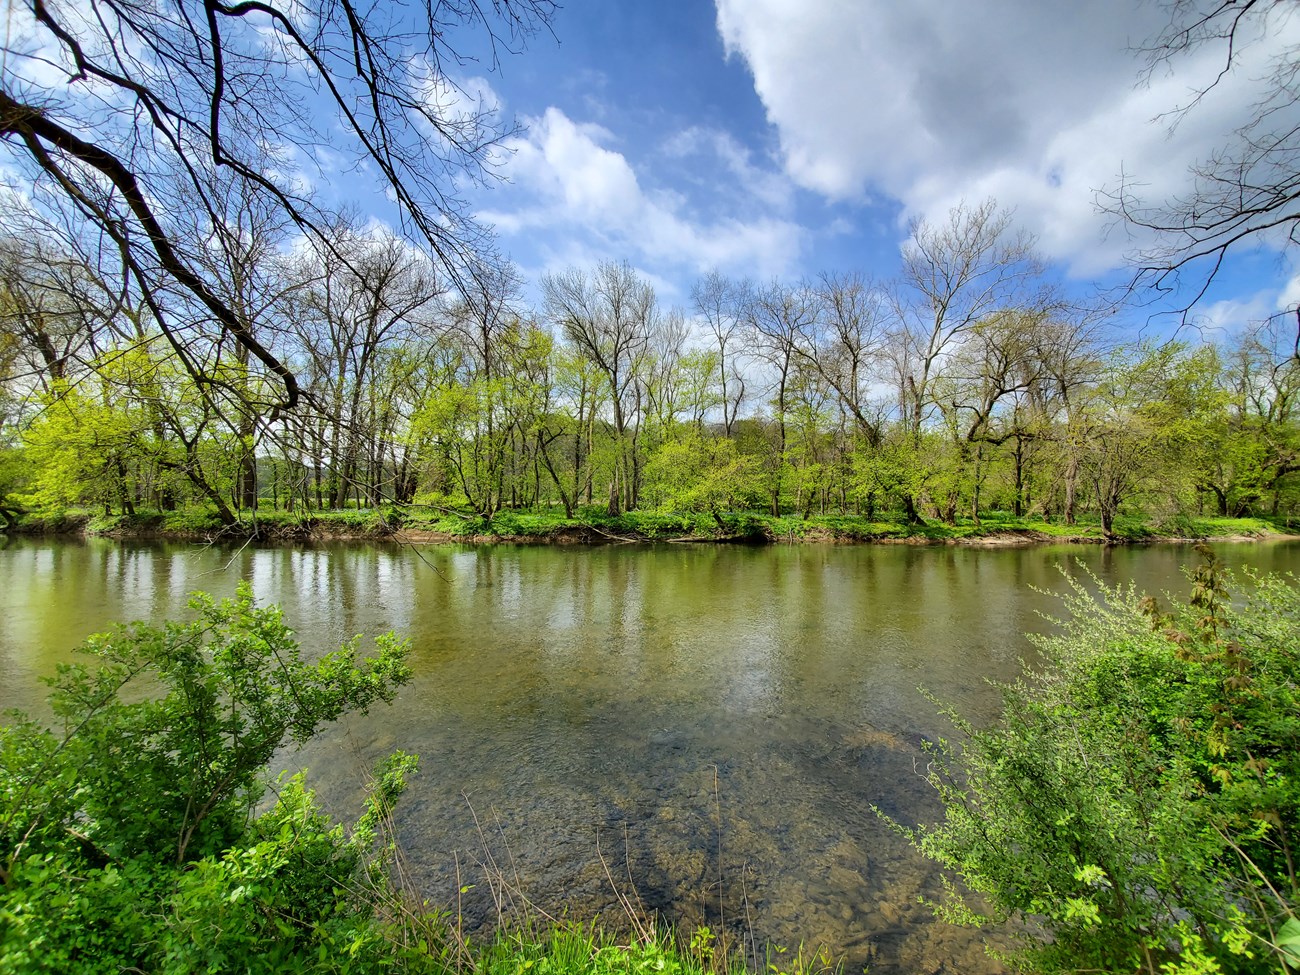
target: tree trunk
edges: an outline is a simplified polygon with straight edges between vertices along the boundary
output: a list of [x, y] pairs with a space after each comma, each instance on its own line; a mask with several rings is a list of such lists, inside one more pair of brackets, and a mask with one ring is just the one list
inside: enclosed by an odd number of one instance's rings
[[621, 514], [620, 502], [621, 498], [617, 474], [611, 478], [609, 485], [607, 511], [611, 517], [615, 517]]
[[1072, 457], [1067, 466], [1065, 482], [1064, 519], [1065, 524], [1071, 526], [1076, 525], [1078, 460]]
[[242, 418], [239, 439], [242, 448], [237, 475], [237, 487], [238, 507], [247, 510], [256, 510], [258, 499], [258, 474], [254, 438], [254, 426], [251, 418]]
[[914, 498], [910, 493], [902, 495], [902, 499], [906, 522], [910, 525], [916, 525], [923, 524], [924, 521], [916, 507]]
[[1014, 496], [1013, 503], [1015, 516], [1019, 518], [1023, 516], [1024, 510], [1024, 466], [1023, 461], [1024, 441], [1017, 436], [1014, 454]]
[[951, 526], [955, 526], [956, 522], [956, 513], [958, 505], [958, 496], [956, 492], [951, 492], [945, 501], [945, 505], [940, 514], [942, 521]]
[[1219, 487], [1215, 485], [1210, 485], [1211, 489], [1215, 496], [1217, 504], [1219, 517], [1227, 517], [1229, 513], [1228, 498], [1227, 493]]

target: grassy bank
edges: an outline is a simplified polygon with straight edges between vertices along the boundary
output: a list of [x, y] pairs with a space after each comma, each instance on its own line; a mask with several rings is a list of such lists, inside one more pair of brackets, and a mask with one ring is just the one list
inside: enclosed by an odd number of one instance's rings
[[1006, 545], [1050, 542], [1119, 543], [1270, 537], [1300, 534], [1300, 525], [1289, 518], [1152, 517], [1126, 516], [1118, 518], [1109, 540], [1096, 519], [1082, 519], [1073, 525], [991, 511], [978, 521], [960, 517], [953, 525], [935, 519], [912, 525], [901, 519], [840, 515], [802, 517], [751, 512], [730, 512], [716, 516], [700, 513], [629, 512], [614, 517], [597, 508], [583, 509], [571, 520], [559, 513], [507, 510], [491, 518], [419, 507], [351, 509], [299, 514], [277, 510], [247, 514], [238, 526], [222, 526], [214, 511], [198, 508], [167, 512], [144, 510], [132, 515], [102, 515], [83, 510], [22, 514], [12, 531], [22, 534], [80, 534], [204, 541], [254, 537], [270, 540], [317, 540], [355, 538], [398, 538], [410, 541], [581, 543], [667, 541], [786, 543], [808, 542]]

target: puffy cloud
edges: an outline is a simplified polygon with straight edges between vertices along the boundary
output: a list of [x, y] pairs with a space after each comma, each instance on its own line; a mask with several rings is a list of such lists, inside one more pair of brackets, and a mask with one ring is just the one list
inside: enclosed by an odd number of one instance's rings
[[835, 200], [860, 200], [878, 194], [902, 201], [907, 215], [937, 217], [958, 201], [994, 196], [1038, 236], [1047, 255], [1068, 262], [1075, 273], [1094, 273], [1116, 266], [1135, 242], [1097, 207], [1097, 192], [1115, 186], [1121, 175], [1142, 181], [1144, 197], [1159, 202], [1187, 188], [1189, 165], [1228, 140], [1254, 98], [1252, 83], [1267, 71], [1268, 59], [1300, 38], [1300, 18], [1282, 19], [1268, 41], [1246, 49], [1236, 69], [1173, 129], [1161, 115], [1182, 104], [1221, 67], [1222, 51], [1206, 49], [1138, 85], [1140, 63], [1132, 48], [1158, 33], [1165, 15], [1159, 5], [1107, 0], [1086, 4], [1046, 4], [1030, 0], [994, 0], [973, 5], [923, 0], [903, 5], [882, 0], [717, 0], [717, 27], [729, 55], [743, 58], [779, 137], [784, 167], [795, 182]]
[[540, 117], [526, 120], [526, 134], [507, 143], [508, 154], [500, 167], [512, 184], [504, 195], [498, 189], [491, 200], [511, 203], [478, 213], [506, 238], [527, 235], [557, 241], [564, 254], [551, 253], [551, 265], [578, 253], [599, 253], [605, 258], [621, 255], [646, 268], [695, 272], [711, 267], [763, 276], [782, 273], [794, 265], [805, 233], [795, 222], [767, 214], [789, 190], [778, 187], [783, 182], [755, 166], [745, 151], [726, 136], [693, 129], [665, 141], [665, 155], [678, 157], [707, 151], [719, 159], [749, 204], [729, 209], [728, 215], [707, 218], [691, 206], [684, 193], [647, 187], [624, 155], [612, 147], [616, 136], [599, 125], [575, 121], [553, 106]]

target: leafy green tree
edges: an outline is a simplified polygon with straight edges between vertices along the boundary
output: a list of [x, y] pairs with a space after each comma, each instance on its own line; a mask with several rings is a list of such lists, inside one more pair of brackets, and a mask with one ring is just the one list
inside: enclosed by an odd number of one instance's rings
[[100, 504], [108, 514], [115, 504], [131, 511], [137, 486], [138, 462], [147, 454], [143, 440], [147, 426], [138, 402], [118, 401], [95, 393], [89, 386], [70, 388], [57, 384], [43, 411], [24, 433], [25, 456], [32, 467], [32, 478], [21, 502], [40, 508], [58, 508], [81, 504]]
[[[440, 338], [399, 347], [388, 360], [391, 394], [385, 409], [390, 409], [403, 419], [401, 430], [394, 435], [393, 477], [395, 498], [401, 503], [410, 503], [422, 489], [426, 497], [443, 497], [453, 490], [454, 476], [446, 468], [441, 441], [442, 431], [428, 407], [462, 381], [465, 364], [464, 350], [454, 342]], [[318, 462], [313, 472], [317, 485], [318, 502], [323, 505], [321, 483], [324, 477], [323, 463]]]
[[861, 451], [853, 457], [853, 493], [866, 507], [869, 517], [874, 516], [877, 504], [884, 506], [896, 504], [902, 509], [909, 523], [919, 522], [921, 516], [914, 506], [935, 474], [934, 462], [942, 455], [944, 442], [941, 435], [923, 431], [918, 443], [909, 432], [897, 427], [887, 435], [876, 448]]
[[1239, 517], [1249, 512], [1265, 495], [1270, 485], [1269, 448], [1262, 426], [1258, 421], [1229, 407], [1227, 391], [1221, 393], [1222, 406], [1213, 415], [1203, 417], [1196, 438], [1187, 446], [1195, 490], [1212, 498], [1214, 513], [1223, 517]]
[[[42, 412], [24, 433], [27, 457], [33, 462], [33, 476], [27, 502], [46, 509], [85, 503], [102, 504], [108, 513], [115, 503], [126, 513], [134, 513], [136, 502], [152, 499], [169, 508], [184, 489], [215, 509], [223, 525], [232, 525], [238, 520], [229, 503], [244, 448], [234, 431], [224, 424], [211, 396], [203, 395], [173, 359], [157, 355], [146, 345], [107, 352], [94, 363], [94, 372], [76, 384], [55, 383]], [[212, 381], [221, 382], [232, 378], [223, 366], [212, 370]]]
[[[1283, 493], [1294, 480], [1293, 475], [1300, 471], [1300, 427], [1296, 414], [1297, 392], [1300, 388], [1300, 360], [1295, 353], [1295, 335], [1275, 317], [1251, 329], [1230, 352], [1225, 382], [1230, 394], [1231, 421], [1235, 432], [1248, 440], [1253, 458], [1258, 456], [1261, 498], [1268, 497], [1273, 515], [1278, 513]], [[1254, 471], [1247, 467], [1243, 481], [1253, 480]]]
[[708, 513], [724, 531], [727, 527], [722, 515], [727, 512], [752, 508], [763, 503], [765, 492], [759, 458], [738, 452], [733, 440], [712, 437], [694, 428], [686, 436], [663, 445], [647, 463], [645, 473], [647, 493], [659, 499], [659, 507], [669, 511], [694, 511]]
[[[0, 331], [0, 516], [8, 526], [13, 523], [20, 509], [15, 494], [23, 488], [27, 480], [28, 465], [23, 456], [17, 432], [16, 420], [21, 408], [20, 399], [11, 388], [19, 346], [6, 332]], [[0, 309], [4, 308], [5, 296], [0, 291]]]
[[786, 427], [787, 463], [783, 472], [786, 492], [792, 499], [795, 508], [807, 518], [818, 505], [824, 514], [834, 476], [831, 388], [820, 374], [807, 368], [797, 368], [789, 389]]
[[1206, 348], [1191, 352], [1179, 344], [1143, 345], [1134, 352], [1120, 352], [1113, 358], [1097, 384], [1075, 400], [1072, 435], [1082, 478], [1091, 485], [1104, 532], [1110, 536], [1122, 505], [1140, 497], [1166, 497], [1176, 506], [1185, 506], [1194, 463], [1192, 454], [1221, 405], [1213, 349]]

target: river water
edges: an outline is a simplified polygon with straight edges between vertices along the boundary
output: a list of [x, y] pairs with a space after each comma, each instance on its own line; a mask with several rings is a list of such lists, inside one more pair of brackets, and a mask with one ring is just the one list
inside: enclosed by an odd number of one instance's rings
[[[673, 922], [711, 925], [747, 942], [824, 948], [852, 973], [868, 965], [873, 973], [996, 972], [980, 934], [938, 923], [918, 899], [940, 894], [939, 875], [878, 819], [872, 805], [906, 823], [934, 821], [940, 811], [923, 777], [922, 740], [951, 732], [919, 687], [981, 723], [995, 716], [1000, 697], [987, 681], [1011, 679], [1034, 653], [1024, 634], [1048, 627], [1065, 572], [1136, 584], [1145, 591], [1187, 590], [1179, 569], [1193, 553], [1180, 546], [977, 549], [959, 547], [623, 545], [592, 547], [338, 545], [231, 549], [91, 541], [0, 540], [0, 706], [40, 711], [44, 689], [37, 683], [87, 635], [118, 619], [161, 619], [182, 613], [188, 591], [229, 595], [239, 579], [249, 579], [261, 602], [278, 602], [309, 651], [330, 649], [353, 634], [394, 630], [411, 638], [415, 676], [393, 706], [339, 723], [283, 764], [305, 768], [324, 801], [341, 816], [356, 810], [365, 766], [395, 748], [418, 752], [423, 765], [396, 814], [411, 881], [430, 902], [459, 911], [470, 934], [523, 907], [626, 927], [624, 898]], [[1260, 543], [1217, 547], [1228, 565], [1287, 572], [1300, 567], [1300, 544]]]

